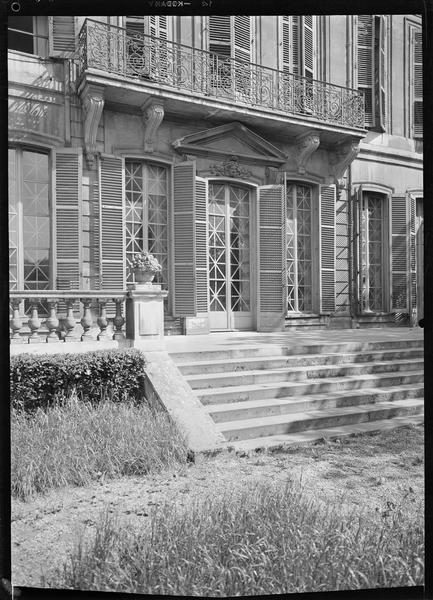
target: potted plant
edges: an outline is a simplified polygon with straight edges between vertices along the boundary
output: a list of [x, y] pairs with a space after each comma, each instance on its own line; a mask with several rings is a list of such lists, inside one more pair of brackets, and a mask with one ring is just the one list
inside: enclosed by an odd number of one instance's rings
[[154, 256], [145, 250], [139, 253], [136, 253], [130, 263], [130, 267], [133, 271], [136, 283], [149, 283], [153, 281], [156, 273], [160, 273], [162, 270], [162, 266]]

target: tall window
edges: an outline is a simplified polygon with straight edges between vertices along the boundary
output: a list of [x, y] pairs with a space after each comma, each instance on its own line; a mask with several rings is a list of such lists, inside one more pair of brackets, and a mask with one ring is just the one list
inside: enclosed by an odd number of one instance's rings
[[386, 222], [385, 203], [385, 196], [379, 193], [365, 192], [363, 195], [363, 204], [361, 224], [362, 228], [362, 241], [363, 283], [363, 299], [364, 309], [379, 312], [385, 310], [385, 287], [384, 283], [385, 279], [384, 271], [386, 262], [386, 250], [387, 246], [385, 220]]
[[243, 15], [241, 16], [208, 16], [208, 22], [209, 50], [213, 55], [211, 59], [210, 68], [211, 85], [219, 96], [227, 92], [231, 95], [235, 93], [247, 97], [251, 91], [251, 67], [242, 63], [252, 63], [254, 44], [253, 17]]
[[312, 186], [301, 184], [289, 184], [287, 190], [287, 251], [288, 307], [288, 311], [312, 313], [313, 308], [312, 285], [313, 262], [312, 253]]
[[50, 288], [51, 275], [50, 268], [51, 236], [51, 217], [50, 213], [48, 155], [27, 150], [11, 148], [8, 153], [9, 163], [9, 268], [10, 288], [22, 290], [44, 290]]
[[312, 79], [315, 77], [314, 52], [315, 43], [314, 28], [314, 16], [281, 16], [281, 34], [280, 69], [284, 72], [303, 76]]
[[10, 16], [8, 19], [8, 47], [9, 49], [42, 56], [48, 56], [48, 21], [47, 17], [24, 16]]
[[411, 55], [410, 62], [411, 71], [410, 78], [411, 83], [410, 88], [411, 132], [411, 136], [415, 138], [423, 138], [423, 77], [422, 54], [422, 29], [412, 27], [410, 30], [410, 51]]
[[388, 20], [386, 16], [364, 15], [359, 15], [357, 31], [357, 63], [358, 89], [363, 92], [365, 103], [365, 123], [366, 127], [382, 131], [386, 130], [387, 78], [387, 38]]
[[[156, 276], [156, 281], [163, 284], [167, 284], [168, 259], [167, 255], [168, 249], [168, 197], [167, 170], [163, 167], [135, 161], [126, 161], [125, 165], [126, 175], [126, 212], [125, 216], [126, 230], [126, 254], [127, 264], [137, 252], [147, 250], [155, 256], [161, 264], [163, 268], [162, 274]], [[128, 272], [128, 282], [132, 281], [132, 274]]]

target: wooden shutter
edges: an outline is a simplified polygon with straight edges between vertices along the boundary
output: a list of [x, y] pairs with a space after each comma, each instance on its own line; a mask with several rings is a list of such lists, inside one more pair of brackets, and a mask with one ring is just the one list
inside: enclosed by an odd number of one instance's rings
[[220, 55], [231, 56], [231, 20], [230, 16], [208, 16], [209, 42], [209, 51]]
[[99, 162], [100, 236], [100, 254], [101, 288], [106, 289], [124, 291], [126, 286], [125, 267], [125, 230], [124, 207], [124, 167], [122, 158], [113, 156], [102, 155]]
[[363, 92], [365, 101], [365, 123], [366, 127], [370, 127], [374, 125], [373, 112], [373, 82], [374, 60], [374, 37], [373, 32], [374, 28], [372, 15], [358, 15], [357, 40], [357, 61], [358, 89]]
[[173, 182], [174, 186], [173, 207], [174, 247], [174, 316], [195, 316], [197, 311], [195, 260], [195, 206], [196, 182], [195, 173], [197, 164], [193, 161], [178, 164], [174, 166], [174, 173]]
[[197, 313], [207, 313], [209, 304], [208, 297], [209, 288], [208, 283], [208, 274], [209, 270], [208, 259], [208, 236], [207, 232], [208, 222], [208, 194], [207, 181], [200, 178], [196, 178], [195, 217], [195, 266], [196, 286], [197, 308]]
[[320, 215], [319, 219], [320, 225], [320, 300], [321, 312], [335, 312], [335, 245], [336, 247], [335, 232], [336, 198], [336, 193], [335, 186], [321, 186], [320, 193]]
[[286, 198], [284, 185], [267, 185], [259, 188], [258, 201], [259, 230], [258, 234], [259, 242], [259, 304], [257, 330], [262, 331], [282, 330], [284, 326], [284, 320], [287, 309], [286, 252]]
[[49, 50], [50, 56], [63, 57], [70, 57], [75, 53], [76, 43], [75, 16], [49, 16]]
[[58, 148], [53, 153], [54, 173], [53, 188], [55, 227], [55, 238], [54, 253], [55, 283], [56, 289], [61, 290], [80, 289], [81, 259], [81, 209], [82, 187], [82, 148]]
[[412, 134], [414, 138], [423, 137], [423, 78], [422, 55], [422, 33], [421, 29], [412, 29], [412, 35], [413, 39], [412, 44], [413, 68], [413, 90], [412, 113]]
[[251, 62], [252, 38], [251, 16], [242, 15], [242, 16], [233, 16], [234, 22], [233, 28], [234, 30], [233, 57], [238, 60], [249, 62]]
[[392, 196], [391, 207], [391, 311], [396, 312], [408, 312], [409, 308], [408, 285], [410, 256], [409, 251], [410, 222], [410, 215], [408, 209], [408, 202], [406, 196], [397, 196]]
[[312, 15], [300, 17], [301, 21], [302, 33], [302, 75], [310, 79], [314, 79], [314, 42], [313, 19]]
[[410, 216], [409, 250], [410, 280], [411, 308], [413, 311], [417, 306], [417, 276], [416, 253], [416, 199], [409, 195], [408, 202], [409, 204], [408, 208]]
[[374, 124], [380, 131], [386, 131], [386, 102], [387, 98], [386, 91], [386, 80], [387, 76], [386, 63], [386, 46], [387, 22], [384, 16], [376, 16], [374, 19], [374, 83], [373, 87], [374, 103]]
[[280, 21], [281, 29], [280, 56], [279, 67], [284, 73], [291, 74], [301, 74], [301, 62], [300, 23], [301, 17], [297, 16], [282, 16]]

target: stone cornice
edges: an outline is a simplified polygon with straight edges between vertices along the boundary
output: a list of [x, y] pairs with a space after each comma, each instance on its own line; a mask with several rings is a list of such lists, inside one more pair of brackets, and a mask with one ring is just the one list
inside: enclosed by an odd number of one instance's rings
[[143, 117], [144, 129], [144, 151], [151, 153], [154, 151], [155, 135], [164, 117], [164, 106], [162, 101], [150, 97], [141, 107]]
[[87, 84], [81, 91], [80, 95], [83, 112], [84, 143], [85, 149], [85, 155], [88, 167], [92, 169], [95, 163], [95, 159], [97, 154], [97, 145], [96, 141], [98, 128], [104, 106], [104, 94], [105, 88], [92, 84]]

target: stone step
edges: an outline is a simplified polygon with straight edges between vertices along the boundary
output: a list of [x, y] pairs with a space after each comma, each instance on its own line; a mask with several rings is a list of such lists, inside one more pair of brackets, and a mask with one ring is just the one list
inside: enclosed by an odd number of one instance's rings
[[319, 378], [324, 378], [354, 376], [362, 374], [391, 373], [405, 371], [419, 370], [423, 368], [423, 359], [411, 359], [409, 360], [380, 361], [355, 364], [327, 365], [309, 365], [292, 368], [245, 371], [239, 371], [227, 373], [200, 374], [187, 376], [187, 381], [193, 389], [217, 388], [230, 386], [260, 384], [269, 382], [300, 381]]
[[190, 361], [175, 363], [184, 376], [209, 373], [223, 373], [254, 370], [264, 370], [307, 366], [349, 363], [354, 364], [359, 363], [418, 358], [422, 358], [424, 354], [423, 348], [410, 348], [408, 349], [399, 349], [374, 351], [354, 353], [308, 354], [293, 356], [268, 356], [241, 358], [229, 360], [221, 359], [210, 361]]
[[395, 388], [370, 388], [342, 391], [337, 394], [333, 392], [330, 393], [288, 398], [262, 399], [205, 406], [207, 411], [216, 423], [220, 423], [239, 420], [265, 417], [274, 415], [289, 414], [313, 410], [354, 406], [384, 402], [391, 402], [411, 398], [423, 398], [424, 390], [423, 385], [406, 385]]
[[218, 424], [218, 428], [229, 442], [275, 435], [294, 433], [307, 430], [331, 427], [351, 425], [369, 421], [389, 419], [400, 416], [406, 416], [423, 413], [423, 400], [418, 398], [414, 399], [397, 400], [393, 402], [383, 402], [362, 406], [338, 408], [330, 408], [325, 411], [319, 409], [306, 412], [301, 412], [292, 414], [274, 415], [257, 419], [249, 419], [227, 422]]
[[[174, 350], [169, 352], [172, 359], [176, 364], [180, 363], [191, 362], [223, 360], [229, 361], [236, 358], [260, 357], [265, 356], [285, 356], [339, 353], [349, 353], [398, 349], [402, 349], [402, 342], [398, 340], [384, 340], [380, 341], [358, 342], [332, 342], [328, 343], [296, 344], [289, 346], [280, 345], [272, 343], [243, 344], [239, 343], [234, 347], [215, 348], [197, 347], [194, 351], [188, 350]], [[404, 348], [423, 348], [423, 339], [418, 339], [404, 340]]]
[[313, 429], [305, 430], [297, 433], [281, 434], [243, 440], [228, 443], [229, 447], [237, 452], [248, 452], [262, 450], [281, 448], [295, 444], [300, 444], [311, 443], [322, 439], [329, 440], [339, 439], [345, 436], [349, 436], [359, 434], [380, 432], [407, 426], [418, 426], [424, 424], [424, 413], [410, 415], [398, 416], [388, 419], [379, 419], [374, 421], [370, 421], [347, 425], [339, 425], [334, 427]]
[[417, 371], [406, 372], [366, 374], [349, 377], [335, 378], [310, 379], [302, 382], [268, 383], [244, 385], [232, 386], [215, 389], [201, 389], [196, 391], [197, 396], [204, 405], [234, 402], [259, 399], [306, 395], [355, 389], [392, 386], [397, 386], [422, 383], [423, 379], [423, 371]]

